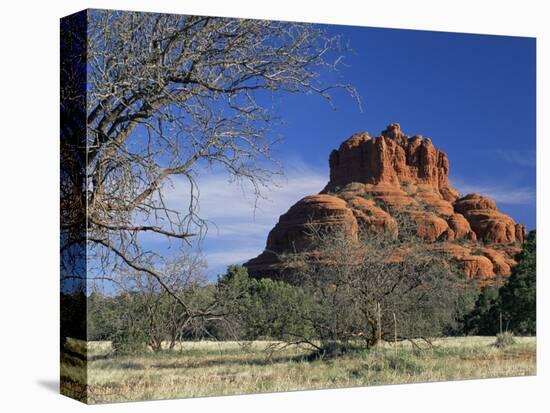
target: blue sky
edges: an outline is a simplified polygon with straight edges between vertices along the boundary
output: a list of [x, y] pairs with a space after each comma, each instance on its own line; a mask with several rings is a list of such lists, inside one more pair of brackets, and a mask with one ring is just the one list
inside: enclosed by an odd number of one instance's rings
[[[228, 264], [239, 263], [255, 256], [263, 250], [268, 232], [281, 214], [302, 197], [320, 191], [328, 179], [328, 158], [330, 151], [355, 132], [364, 131], [376, 136], [388, 123], [399, 122], [406, 134], [427, 136], [450, 157], [451, 183], [462, 193], [481, 192], [495, 199], [500, 210], [531, 229], [535, 228], [535, 148], [535, 40], [529, 38], [338, 26], [328, 26], [329, 33], [342, 35], [355, 52], [344, 61], [350, 66], [340, 69], [341, 81], [352, 83], [362, 96], [363, 108], [361, 113], [355, 101], [342, 91], [334, 95], [335, 110], [317, 96], [280, 96], [277, 109], [285, 123], [276, 130], [285, 139], [275, 149], [274, 155], [285, 165], [286, 178], [280, 182], [281, 186], [267, 193], [269, 200], [261, 200], [255, 212], [250, 191], [227, 184], [227, 178], [222, 174], [212, 173], [199, 178], [203, 216], [214, 222], [202, 245], [211, 276], [221, 273]], [[169, 192], [172, 202], [177, 203], [185, 198], [175, 181], [175, 189]]]

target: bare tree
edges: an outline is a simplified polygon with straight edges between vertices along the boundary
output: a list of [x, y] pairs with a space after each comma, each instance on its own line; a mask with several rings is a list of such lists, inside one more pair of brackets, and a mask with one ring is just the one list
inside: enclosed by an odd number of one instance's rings
[[[85, 162], [85, 179], [75, 180], [76, 193], [84, 193], [73, 197], [86, 212], [72, 216], [66, 222], [64, 230], [81, 236], [68, 238], [63, 248], [82, 241], [87, 242], [87, 259], [94, 264], [93, 277], [105, 278], [125, 266], [150, 276], [189, 313], [186, 302], [172, 290], [161, 271], [162, 255], [143, 247], [143, 234], [150, 233], [181, 244], [204, 235], [206, 226], [199, 213], [197, 177], [204, 168], [225, 168], [229, 179], [250, 181], [257, 197], [280, 169], [269, 153], [274, 142], [273, 126], [277, 119], [270, 101], [278, 92], [316, 94], [331, 102], [330, 92], [336, 88], [344, 89], [358, 99], [356, 91], [348, 84], [324, 84], [323, 72], [337, 70], [347, 49], [341, 45], [340, 38], [327, 35], [322, 27], [300, 23], [100, 10], [88, 11], [86, 58], [86, 110], [85, 139], [67, 150], [62, 149], [64, 163], [80, 166]], [[188, 206], [172, 208], [165, 201], [165, 190], [175, 176], [187, 181]], [[74, 128], [61, 133], [74, 134]], [[69, 65], [64, 69], [68, 72], [74, 68]], [[67, 91], [65, 98], [70, 99], [72, 94]]]
[[292, 282], [309, 291], [317, 304], [310, 320], [322, 343], [364, 342], [369, 347], [381, 340], [396, 340], [396, 321], [399, 322], [399, 338], [406, 339], [440, 335], [445, 327], [455, 319], [462, 295], [466, 292], [467, 282], [446, 257], [432, 251], [430, 245], [417, 239], [412, 226], [405, 219], [399, 219], [399, 234], [362, 230], [356, 238], [338, 229], [310, 225], [307, 236], [311, 239], [311, 249], [307, 252], [287, 254], [282, 257], [288, 269]]
[[[189, 311], [182, 311], [179, 303], [149, 274], [129, 268], [125, 268], [111, 278], [116, 284], [116, 289], [112, 301], [117, 304], [109, 316], [119, 320], [130, 317], [139, 331], [139, 335], [153, 351], [159, 351], [165, 348], [164, 342], [168, 349], [173, 349], [186, 335], [195, 337], [210, 334], [204, 329], [208, 322], [218, 319], [212, 315], [214, 307], [219, 307], [214, 298], [214, 290], [207, 286], [206, 263], [199, 253], [190, 252], [179, 254], [176, 258], [169, 260], [158, 270], [163, 276], [163, 281], [171, 292], [185, 302]], [[116, 324], [117, 320], [107, 320], [108, 324]], [[102, 308], [93, 308], [94, 312], [102, 312]], [[92, 316], [104, 319], [104, 314]], [[119, 330], [123, 332], [126, 326], [121, 326]], [[224, 314], [219, 310], [219, 318]], [[208, 314], [202, 317], [197, 314]], [[115, 336], [120, 331], [114, 331]]]

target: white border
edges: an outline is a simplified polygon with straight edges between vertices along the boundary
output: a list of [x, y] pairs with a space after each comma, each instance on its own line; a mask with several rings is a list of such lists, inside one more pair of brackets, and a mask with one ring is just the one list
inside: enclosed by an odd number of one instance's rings
[[49, 388], [58, 375], [58, 242], [56, 238], [58, 222], [58, 24], [59, 17], [89, 7], [159, 11], [179, 13], [279, 19], [383, 27], [420, 29], [529, 36], [537, 38], [537, 133], [538, 137], [537, 206], [539, 260], [538, 281], [539, 312], [538, 339], [538, 377], [388, 386], [366, 388], [152, 402], [97, 406], [96, 410], [123, 411], [256, 411], [381, 411], [462, 412], [493, 411], [499, 412], [544, 411], [549, 385], [549, 366], [544, 347], [549, 345], [548, 331], [549, 307], [545, 302], [550, 288], [546, 275], [548, 267], [548, 243], [543, 236], [550, 215], [542, 216], [543, 205], [550, 205], [542, 181], [549, 174], [548, 156], [543, 145], [543, 98], [549, 96], [548, 83], [542, 79], [544, 62], [549, 58], [548, 23], [543, 1], [423, 1], [360, 1], [356, 0], [318, 1], [279, 0], [275, 1], [213, 0], [125, 0], [98, 1], [60, 0], [53, 2], [20, 1], [3, 3], [0, 26], [2, 46], [0, 102], [2, 118], [0, 154], [0, 203], [2, 222], [0, 226], [0, 278], [1, 331], [0, 336], [0, 409], [4, 411], [32, 411], [37, 408], [60, 412], [84, 410], [85, 406], [58, 395]]

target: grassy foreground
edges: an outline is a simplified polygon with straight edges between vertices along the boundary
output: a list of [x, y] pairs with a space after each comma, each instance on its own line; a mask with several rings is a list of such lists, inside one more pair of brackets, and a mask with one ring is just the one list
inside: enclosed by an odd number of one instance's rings
[[[358, 351], [335, 359], [307, 361], [308, 350], [290, 348], [269, 357], [265, 349], [268, 342], [253, 342], [243, 346], [234, 342], [184, 342], [177, 350], [156, 354], [150, 353], [128, 356], [113, 356], [108, 342], [88, 342], [88, 369], [83, 359], [63, 353], [61, 367], [62, 378], [61, 383], [62, 393], [87, 399], [88, 403], [96, 403], [268, 392], [422, 382], [532, 375], [536, 374], [536, 341], [534, 337], [516, 338], [516, 343], [504, 349], [496, 348], [494, 337], [466, 337], [434, 340], [433, 347], [418, 341], [418, 348], [408, 343], [388, 344], [369, 351]], [[71, 340], [70, 344], [75, 353], [86, 343]], [[83, 385], [87, 375], [88, 386]]]

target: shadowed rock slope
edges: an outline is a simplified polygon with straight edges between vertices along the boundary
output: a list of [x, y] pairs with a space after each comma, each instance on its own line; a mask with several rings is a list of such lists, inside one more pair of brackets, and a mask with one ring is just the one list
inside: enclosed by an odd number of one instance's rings
[[414, 224], [417, 235], [428, 243], [433, 249], [446, 254], [462, 268], [467, 278], [475, 278], [481, 283], [491, 283], [498, 276], [508, 276], [514, 263], [513, 257], [518, 251], [526, 236], [525, 226], [517, 223], [509, 216], [499, 212], [494, 201], [480, 194], [474, 193], [462, 197], [449, 183], [449, 160], [444, 152], [434, 147], [431, 140], [418, 135], [410, 137], [402, 132], [398, 123], [389, 125], [378, 137], [370, 137], [366, 132], [353, 135], [329, 155], [330, 181], [319, 194], [304, 197], [283, 214], [268, 236], [265, 252], [244, 264], [252, 275], [276, 277], [282, 272], [278, 254], [294, 251], [306, 251], [311, 247], [306, 233], [309, 223], [339, 227], [352, 237], [357, 236], [359, 229], [397, 231], [396, 215], [408, 216]]

